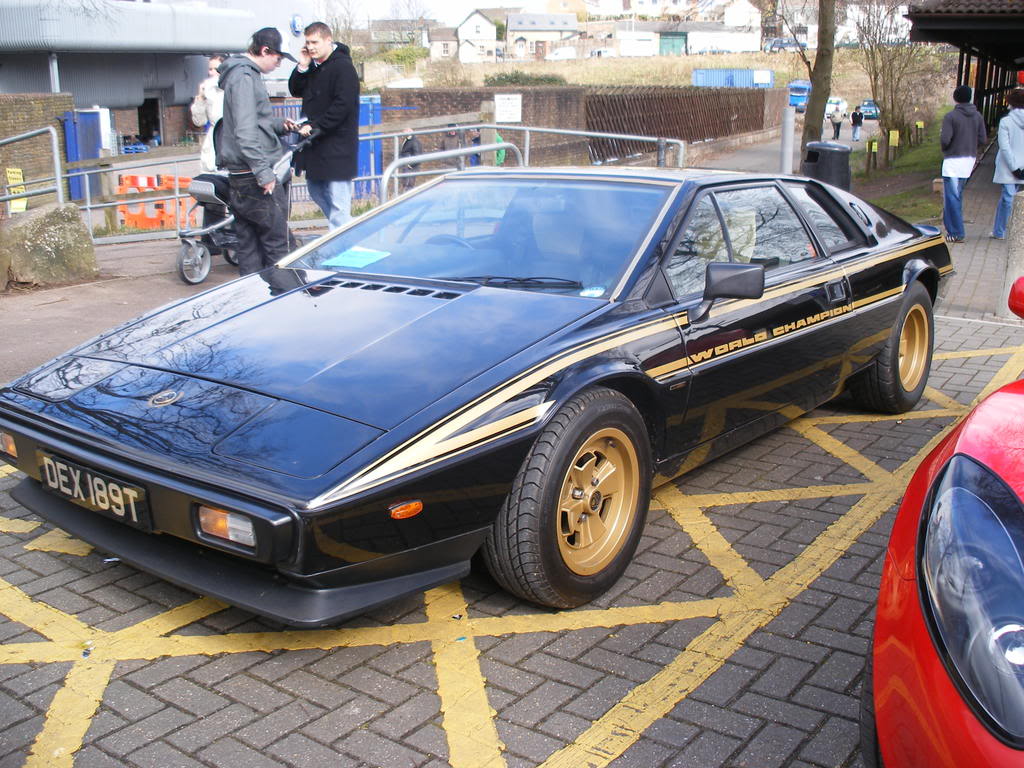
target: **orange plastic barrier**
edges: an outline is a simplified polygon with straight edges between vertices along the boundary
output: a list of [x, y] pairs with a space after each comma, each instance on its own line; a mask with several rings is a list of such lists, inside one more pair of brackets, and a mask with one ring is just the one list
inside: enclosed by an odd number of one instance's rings
[[[192, 203], [187, 199], [178, 199], [148, 202], [128, 203], [117, 206], [123, 227], [139, 229], [175, 229], [177, 225], [182, 228], [198, 226], [198, 211], [189, 212]], [[121, 195], [150, 191], [161, 191], [174, 192], [176, 185], [179, 192], [186, 192], [191, 181], [191, 177], [176, 177], [172, 175], [156, 175], [121, 174], [116, 194]]]

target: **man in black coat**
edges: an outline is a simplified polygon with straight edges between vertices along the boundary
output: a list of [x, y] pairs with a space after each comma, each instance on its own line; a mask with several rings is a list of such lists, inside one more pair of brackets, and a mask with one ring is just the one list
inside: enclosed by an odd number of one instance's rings
[[298, 131], [306, 137], [315, 129], [318, 133], [311, 145], [296, 155], [295, 167], [297, 172], [305, 172], [309, 194], [329, 220], [332, 229], [340, 227], [351, 218], [351, 180], [357, 175], [359, 100], [359, 81], [347, 46], [334, 42], [330, 28], [322, 22], [315, 22], [304, 28], [305, 44], [296, 67], [288, 80], [291, 95], [302, 98], [303, 114], [309, 122]]

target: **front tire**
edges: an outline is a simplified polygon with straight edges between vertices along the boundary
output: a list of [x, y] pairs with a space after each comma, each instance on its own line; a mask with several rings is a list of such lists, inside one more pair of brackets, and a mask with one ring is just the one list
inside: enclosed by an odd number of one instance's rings
[[183, 282], [192, 285], [200, 283], [208, 276], [213, 261], [208, 247], [200, 242], [182, 240], [177, 263], [178, 273]]
[[491, 575], [508, 591], [527, 600], [553, 608], [571, 608], [590, 601], [607, 591], [621, 576], [631, 560], [643, 531], [649, 502], [651, 475], [651, 448], [643, 417], [625, 396], [608, 388], [597, 387], [581, 392], [560, 408], [534, 443], [493, 526], [482, 553]]
[[920, 282], [914, 281], [906, 289], [899, 316], [884, 347], [869, 367], [850, 379], [848, 388], [855, 401], [864, 408], [885, 413], [901, 413], [911, 410], [919, 401], [926, 386], [933, 354], [934, 322], [931, 299], [927, 290]]

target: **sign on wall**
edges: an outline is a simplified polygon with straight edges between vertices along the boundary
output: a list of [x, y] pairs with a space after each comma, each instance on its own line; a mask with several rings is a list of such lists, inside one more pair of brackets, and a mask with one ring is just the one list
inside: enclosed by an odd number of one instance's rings
[[517, 123], [522, 122], [522, 94], [495, 94], [494, 98], [495, 110], [495, 115], [494, 119], [496, 123]]

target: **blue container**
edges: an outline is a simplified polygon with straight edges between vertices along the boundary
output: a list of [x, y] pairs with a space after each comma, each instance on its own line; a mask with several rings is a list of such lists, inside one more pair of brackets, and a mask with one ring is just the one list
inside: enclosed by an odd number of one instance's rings
[[[359, 153], [357, 173], [360, 177], [364, 176], [379, 175], [383, 170], [382, 165], [382, 139], [364, 139], [359, 142]], [[381, 124], [381, 98], [379, 94], [360, 96], [360, 105], [359, 126], [365, 126]], [[378, 180], [355, 182], [354, 197], [361, 198], [378, 194]]]
[[[64, 126], [66, 157], [68, 162], [72, 162], [100, 157], [101, 141], [100, 113], [95, 111], [76, 111], [74, 112], [65, 112], [61, 118]], [[69, 190], [71, 199], [77, 201], [85, 198], [85, 184], [88, 179], [90, 195], [94, 198], [100, 194], [100, 179], [98, 174], [76, 175], [69, 178]], [[76, 168], [74, 172], [81, 172], [87, 168]]]
[[736, 69], [696, 69], [692, 71], [691, 82], [692, 86], [723, 88], [727, 87], [750, 88], [774, 88], [774, 72], [770, 70]]

